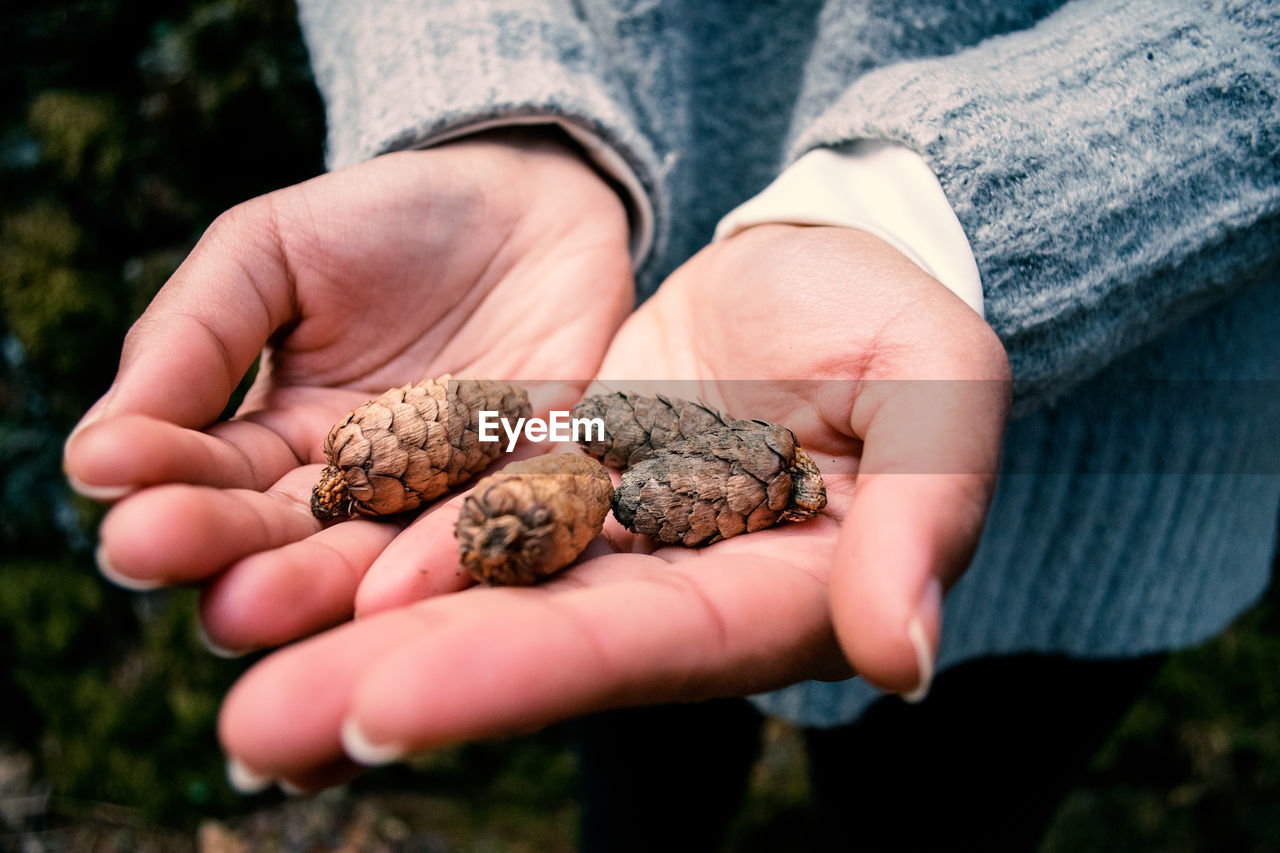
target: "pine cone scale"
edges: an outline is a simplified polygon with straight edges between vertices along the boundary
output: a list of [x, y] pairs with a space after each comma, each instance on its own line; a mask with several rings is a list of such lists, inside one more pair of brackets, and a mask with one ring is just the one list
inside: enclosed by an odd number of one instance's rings
[[602, 529], [614, 488], [601, 463], [579, 455], [557, 454], [516, 462], [479, 482], [462, 507], [455, 530], [461, 563], [476, 580], [493, 584], [530, 584], [571, 564]]
[[[481, 472], [503, 452], [502, 442], [480, 442], [476, 427], [481, 409], [496, 411], [503, 418], [527, 417], [532, 413], [527, 393], [511, 385], [485, 380], [459, 380], [446, 377], [393, 389], [355, 409], [329, 432], [324, 445], [326, 460], [335, 473], [323, 478], [313, 493], [312, 511], [323, 520], [355, 514], [377, 516], [412, 510]], [[336, 477], [345, 481], [345, 488], [337, 488]]]
[[821, 474], [787, 428], [762, 421], [730, 419], [704, 405], [667, 397], [618, 393], [587, 398], [574, 408], [575, 417], [598, 416], [605, 420], [605, 440], [583, 443], [584, 450], [607, 463], [626, 468], [613, 500], [614, 514], [623, 526], [665, 544], [699, 545], [772, 526], [781, 521], [802, 520], [821, 510], [827, 500]]

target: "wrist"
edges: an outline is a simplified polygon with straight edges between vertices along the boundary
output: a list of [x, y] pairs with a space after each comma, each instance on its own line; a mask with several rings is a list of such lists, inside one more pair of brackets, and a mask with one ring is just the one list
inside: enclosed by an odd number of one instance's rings
[[613, 190], [611, 182], [597, 170], [570, 136], [554, 125], [531, 126], [507, 126], [481, 131], [443, 143], [426, 150], [437, 150], [465, 148], [486, 160], [495, 158], [503, 168], [503, 179], [513, 174], [519, 178], [539, 178], [544, 172], [560, 176], [577, 175], [576, 181], [600, 184]]
[[535, 231], [560, 230], [558, 225], [569, 226], [588, 220], [603, 228], [613, 228], [626, 252], [628, 221], [624, 198], [610, 179], [595, 166], [571, 136], [555, 125], [508, 125], [479, 131], [424, 149], [424, 153], [450, 151], [467, 153], [455, 162], [466, 163], [464, 177], [482, 190], [478, 199], [483, 203], [488, 195], [518, 199], [514, 208], [523, 222]]
[[759, 194], [740, 205], [721, 220], [715, 234], [720, 240], [745, 227], [766, 222], [839, 226], [861, 229], [884, 240], [953, 292], [980, 315], [984, 312], [980, 277], [967, 237], [933, 171], [921, 156], [900, 144], [864, 139], [839, 149], [819, 148], [803, 154]]
[[489, 126], [461, 130], [431, 142], [430, 148], [461, 145], [495, 146], [525, 156], [525, 166], [531, 167], [558, 161], [561, 166], [573, 166], [578, 175], [589, 174], [620, 203], [623, 214], [632, 269], [638, 269], [652, 250], [655, 238], [655, 214], [647, 192], [627, 162], [609, 145], [593, 133], [567, 121], [551, 116], [531, 116], [523, 120], [508, 118]]
[[765, 222], [744, 227], [711, 246], [722, 251], [722, 280], [758, 281], [761, 269], [773, 271], [773, 278], [784, 283], [798, 305], [834, 306], [838, 302], [855, 304], [866, 317], [891, 318], [920, 332], [917, 344], [926, 351], [934, 343], [944, 345], [953, 333], [965, 336], [970, 328], [985, 337], [995, 337], [982, 317], [901, 249], [876, 234], [856, 227]]

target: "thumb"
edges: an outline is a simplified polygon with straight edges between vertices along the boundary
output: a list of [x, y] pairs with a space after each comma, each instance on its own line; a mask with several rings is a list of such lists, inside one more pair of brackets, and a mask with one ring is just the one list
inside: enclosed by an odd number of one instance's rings
[[[270, 336], [293, 316], [292, 284], [284, 266], [269, 199], [263, 198], [244, 203], [219, 217], [130, 330], [125, 341], [118, 371], [108, 392], [83, 417], [64, 444], [63, 466], [74, 487], [87, 496], [104, 499], [126, 494], [140, 483], [135, 460], [143, 459], [145, 470], [172, 469], [175, 460], [213, 458], [216, 466], [244, 469], [246, 461], [226, 443], [201, 439], [188, 434], [214, 422]], [[257, 479], [272, 482], [283, 471], [261, 472]]]
[[268, 195], [234, 207], [215, 220], [126, 336], [117, 376], [95, 415], [99, 417], [139, 414], [191, 428], [201, 428], [215, 420], [272, 333], [294, 317], [294, 297], [277, 225], [276, 202]]
[[886, 690], [908, 694], [908, 698], [923, 698], [931, 679], [940, 636], [942, 593], [964, 572], [976, 549], [995, 484], [1000, 445], [1009, 404], [1009, 383], [1004, 380], [891, 380], [867, 382], [854, 405], [851, 425], [865, 443], [853, 497], [837, 543], [831, 581], [832, 620], [841, 645], [852, 666], [868, 681]]

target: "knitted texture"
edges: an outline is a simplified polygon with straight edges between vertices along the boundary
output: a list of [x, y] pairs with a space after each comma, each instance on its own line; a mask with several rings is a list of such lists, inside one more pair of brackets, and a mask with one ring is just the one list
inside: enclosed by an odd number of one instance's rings
[[942, 57], [887, 65], [832, 89], [833, 63], [819, 61], [843, 46], [834, 36], [821, 41], [807, 83], [816, 92], [805, 98], [790, 155], [860, 137], [883, 138], [908, 144], [931, 163], [968, 236], [982, 276], [987, 317], [1010, 353], [1021, 408], [1093, 374], [1126, 351], [1160, 334], [1226, 294], [1273, 275], [1280, 235], [1280, 61], [1280, 9], [1273, 4], [1216, 4], [1083, 0], [1066, 5], [1034, 27]]

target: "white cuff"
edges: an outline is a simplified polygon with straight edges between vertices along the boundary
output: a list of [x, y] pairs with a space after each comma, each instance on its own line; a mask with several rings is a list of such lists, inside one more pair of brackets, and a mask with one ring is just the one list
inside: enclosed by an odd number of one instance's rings
[[791, 165], [763, 191], [726, 215], [716, 227], [715, 240], [724, 240], [752, 226], [769, 223], [842, 226], [861, 229], [892, 245], [983, 316], [983, 298], [981, 281], [971, 247], [934, 173], [920, 156], [903, 145], [875, 140], [860, 140], [839, 151], [825, 148], [810, 150]]
[[480, 132], [515, 126], [551, 125], [561, 129], [583, 148], [584, 152], [596, 168], [613, 180], [626, 194], [624, 201], [628, 210], [631, 228], [629, 243], [633, 269], [638, 269], [651, 251], [654, 243], [655, 216], [651, 202], [639, 179], [622, 156], [595, 134], [558, 116], [546, 115], [509, 116], [482, 121], [457, 127], [423, 141], [419, 147], [428, 147], [453, 141]]

